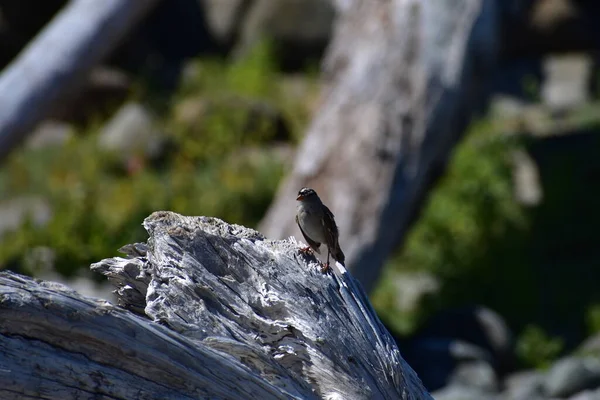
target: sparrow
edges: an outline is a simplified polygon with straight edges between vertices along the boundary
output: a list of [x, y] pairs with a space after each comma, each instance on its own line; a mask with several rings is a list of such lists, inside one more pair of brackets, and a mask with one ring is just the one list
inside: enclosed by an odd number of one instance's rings
[[320, 254], [320, 246], [323, 242], [328, 248], [327, 258], [327, 262], [322, 269], [323, 274], [329, 270], [329, 261], [330, 255], [336, 261], [344, 265], [345, 257], [338, 243], [339, 233], [333, 214], [323, 203], [317, 194], [313, 189], [305, 187], [299, 191], [296, 199], [298, 201], [296, 221], [304, 238], [309, 245], [301, 250], [305, 252], [311, 249]]

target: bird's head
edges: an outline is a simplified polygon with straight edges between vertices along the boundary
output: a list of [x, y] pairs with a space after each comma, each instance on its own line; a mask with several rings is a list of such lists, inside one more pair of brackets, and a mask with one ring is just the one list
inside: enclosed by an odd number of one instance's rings
[[300, 201], [307, 200], [312, 198], [316, 198], [318, 197], [316, 193], [313, 189], [305, 187], [299, 190], [296, 200]]

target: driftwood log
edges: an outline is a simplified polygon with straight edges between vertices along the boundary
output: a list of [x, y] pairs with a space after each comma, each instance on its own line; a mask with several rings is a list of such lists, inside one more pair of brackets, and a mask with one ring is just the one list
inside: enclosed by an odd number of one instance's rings
[[299, 244], [293, 239], [271, 242], [255, 231], [208, 217], [186, 217], [170, 212], [158, 212], [145, 219], [144, 226], [150, 235], [147, 243], [124, 246], [122, 250], [129, 257], [107, 259], [92, 265], [92, 269], [105, 275], [116, 287], [119, 307], [100, 300], [84, 297], [60, 284], [37, 281], [8, 272], [0, 273], [0, 399], [61, 399], [84, 398], [131, 399], [431, 399], [416, 375], [403, 359], [393, 339], [379, 321], [360, 285], [339, 263], [329, 275], [322, 274], [315, 257], [299, 252]]
[[76, 94], [93, 68], [117, 46], [128, 33], [159, 0], [132, 1], [128, 0], [72, 0], [0, 75], [0, 162], [17, 145], [22, 142], [27, 134], [62, 101]]
[[274, 202], [258, 228], [269, 237], [282, 238], [298, 233], [293, 217], [289, 218], [297, 191], [304, 186], [313, 187], [334, 213], [340, 229], [340, 243], [345, 253], [348, 267], [368, 292], [372, 288], [388, 255], [402, 240], [408, 228], [417, 215], [427, 191], [441, 171], [474, 110], [482, 107], [485, 99], [486, 85], [495, 65], [499, 48], [498, 9], [500, 0], [388, 0], [340, 0], [335, 3], [341, 11], [332, 40], [324, 61], [322, 101], [298, 152], [293, 170], [281, 186]]

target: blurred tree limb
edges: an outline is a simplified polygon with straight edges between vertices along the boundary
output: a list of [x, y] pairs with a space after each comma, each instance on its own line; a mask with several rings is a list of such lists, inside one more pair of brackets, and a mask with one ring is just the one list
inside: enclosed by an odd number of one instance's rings
[[0, 162], [6, 157], [44, 117], [50, 113], [55, 105], [77, 92], [93, 67], [113, 50], [131, 29], [157, 4], [158, 0], [133, 1], [127, 0], [72, 0], [3, 72], [0, 78]]

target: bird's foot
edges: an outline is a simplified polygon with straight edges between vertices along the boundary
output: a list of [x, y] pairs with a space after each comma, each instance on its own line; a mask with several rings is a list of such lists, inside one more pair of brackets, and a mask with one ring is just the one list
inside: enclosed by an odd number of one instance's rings
[[306, 247], [301, 247], [299, 251], [302, 253], [307, 254], [312, 254], [313, 252], [312, 248], [309, 246], [304, 246]]
[[330, 273], [331, 269], [329, 262], [325, 263], [321, 263], [321, 272], [324, 274]]

